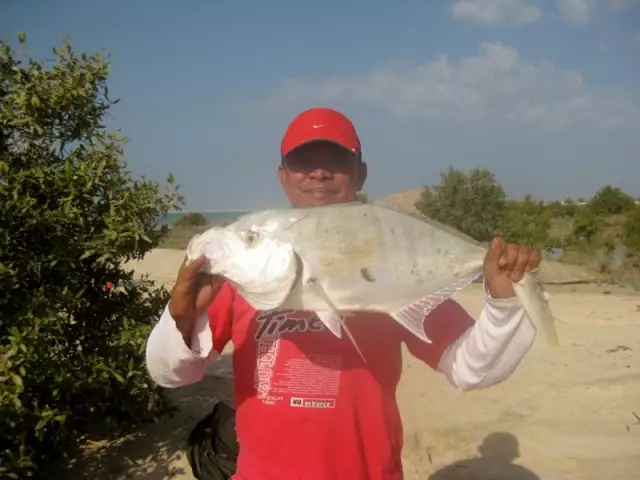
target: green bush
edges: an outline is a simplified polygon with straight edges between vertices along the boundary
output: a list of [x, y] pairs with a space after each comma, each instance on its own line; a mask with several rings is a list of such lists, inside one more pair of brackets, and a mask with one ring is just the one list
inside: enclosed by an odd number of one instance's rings
[[573, 234], [578, 238], [588, 242], [596, 236], [602, 230], [602, 221], [590, 207], [587, 207], [580, 209], [573, 219]]
[[370, 202], [370, 201], [367, 194], [364, 192], [359, 192], [357, 195], [356, 200], [363, 203], [367, 203]]
[[515, 201], [508, 202], [503, 217], [501, 227], [501, 233], [506, 241], [520, 244], [539, 249], [542, 248], [550, 248], [549, 230], [551, 217], [553, 213], [553, 208], [548, 208], [540, 202], [537, 202], [531, 195], [527, 194], [522, 201], [517, 202]]
[[463, 172], [450, 167], [447, 172], [441, 173], [441, 184], [432, 186], [426, 186], [420, 198], [415, 205], [416, 209], [424, 215], [451, 226], [479, 241], [489, 241], [499, 229], [501, 224], [506, 206], [506, 196], [502, 187], [496, 180], [493, 173], [485, 169], [474, 169], [468, 172]]
[[622, 191], [619, 187], [614, 187], [607, 185], [599, 190], [594, 196], [589, 203], [589, 205], [595, 214], [601, 216], [622, 214], [628, 212], [635, 206], [634, 199], [630, 196]]
[[197, 212], [192, 212], [185, 215], [178, 220], [174, 223], [173, 227], [187, 227], [202, 226], [207, 225], [208, 221], [203, 215]]
[[635, 206], [628, 214], [624, 227], [622, 237], [624, 243], [629, 249], [632, 254], [636, 255], [640, 255], [640, 206]]
[[166, 228], [156, 228], [155, 218], [162, 218], [170, 208], [183, 201], [175, 192], [143, 178], [135, 181], [128, 173], [123, 155], [124, 139], [104, 128], [104, 120], [111, 105], [106, 84], [110, 64], [99, 54], [74, 53], [68, 40], [54, 50], [55, 62], [45, 69], [44, 62], [30, 59], [23, 63], [4, 40], [0, 52], [0, 156], [0, 478], [26, 478], [51, 467], [53, 461], [61, 460], [90, 425], [109, 423], [132, 423], [154, 419], [168, 407], [158, 388], [149, 380], [144, 363], [145, 338], [168, 299], [168, 291], [156, 288], [147, 278], [134, 282], [133, 272], [125, 269], [125, 261], [142, 258], [166, 232]]

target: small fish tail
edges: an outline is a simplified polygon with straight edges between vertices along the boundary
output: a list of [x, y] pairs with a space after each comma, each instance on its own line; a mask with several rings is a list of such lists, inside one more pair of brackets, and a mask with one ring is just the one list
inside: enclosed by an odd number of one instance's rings
[[539, 284], [533, 272], [527, 272], [521, 281], [514, 283], [514, 289], [526, 312], [530, 320], [536, 329], [542, 333], [547, 343], [556, 348], [560, 348], [560, 343], [554, 321], [554, 316], [551, 310], [546, 294]]

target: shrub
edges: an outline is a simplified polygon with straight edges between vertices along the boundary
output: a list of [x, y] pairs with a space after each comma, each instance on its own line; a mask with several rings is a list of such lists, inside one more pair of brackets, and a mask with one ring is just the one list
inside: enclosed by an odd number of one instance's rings
[[599, 233], [602, 227], [602, 221], [590, 207], [585, 207], [578, 211], [573, 220], [573, 234], [578, 238], [588, 242]]
[[208, 221], [203, 215], [197, 212], [192, 212], [185, 215], [174, 223], [174, 227], [187, 227], [202, 226], [207, 225]]
[[622, 235], [623, 241], [633, 255], [640, 255], [640, 206], [634, 206], [627, 216]]
[[367, 203], [370, 202], [370, 201], [367, 194], [364, 192], [359, 192], [356, 197], [356, 200], [363, 203]]
[[527, 194], [521, 202], [508, 202], [504, 214], [501, 225], [501, 233], [506, 241], [520, 244], [539, 249], [551, 247], [549, 236], [550, 222], [553, 211], [546, 208], [542, 203], [535, 201], [531, 195]]
[[160, 392], [147, 376], [144, 361], [144, 344], [149, 331], [168, 299], [168, 291], [156, 288], [146, 277], [134, 282], [133, 272], [125, 269], [125, 261], [142, 258], [158, 241], [167, 228], [156, 228], [155, 219], [164, 217], [169, 209], [183, 201], [176, 193], [144, 179], [133, 180], [123, 157], [123, 139], [103, 127], [107, 111], [116, 102], [109, 100], [106, 83], [110, 64], [99, 54], [76, 54], [66, 39], [54, 52], [56, 62], [46, 70], [44, 62], [31, 59], [21, 63], [6, 41], [2, 41], [0, 57], [0, 129], [3, 141], [0, 167], [0, 478], [26, 478], [49, 467], [49, 462], [63, 458], [67, 450], [91, 424], [110, 422], [131, 424], [156, 418], [168, 406]]
[[614, 187], [607, 185], [598, 191], [591, 200], [589, 204], [594, 213], [600, 216], [622, 214], [628, 212], [635, 206], [634, 199], [625, 193], [618, 187]]
[[506, 196], [502, 187], [496, 180], [494, 174], [486, 169], [474, 169], [466, 173], [450, 167], [447, 172], [441, 173], [441, 184], [433, 186], [426, 186], [420, 198], [415, 205], [418, 211], [424, 215], [451, 226], [479, 241], [489, 241], [499, 229], [506, 206]]

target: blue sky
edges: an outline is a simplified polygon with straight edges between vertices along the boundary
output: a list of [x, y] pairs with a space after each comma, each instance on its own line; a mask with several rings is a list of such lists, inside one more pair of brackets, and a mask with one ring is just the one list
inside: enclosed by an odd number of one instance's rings
[[439, 180], [439, 174], [450, 165], [463, 169], [479, 166], [492, 169], [511, 197], [522, 197], [527, 191], [540, 198], [590, 197], [604, 183], [616, 184], [637, 197], [640, 192], [640, 0], [423, 0], [366, 2], [362, 0], [310, 2], [188, 1], [11, 1], [2, 2], [0, 32], [14, 40], [19, 30], [26, 31], [28, 55], [47, 58], [60, 35], [70, 35], [75, 50], [105, 50], [113, 56], [109, 95], [122, 99], [112, 112], [111, 126], [120, 128], [131, 140], [125, 151], [132, 171], [160, 180], [172, 172], [183, 189], [189, 210], [253, 209], [287, 205], [276, 177], [281, 136], [295, 113], [318, 104], [340, 109], [355, 122], [371, 172], [364, 190], [374, 198]]

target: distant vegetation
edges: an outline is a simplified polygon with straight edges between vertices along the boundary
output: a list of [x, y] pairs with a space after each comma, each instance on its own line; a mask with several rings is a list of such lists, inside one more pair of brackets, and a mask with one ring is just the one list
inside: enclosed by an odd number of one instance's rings
[[421, 213], [458, 229], [479, 241], [486, 242], [496, 235], [502, 235], [508, 241], [546, 250], [561, 247], [563, 261], [582, 264], [608, 274], [627, 272], [638, 273], [640, 254], [640, 204], [618, 187], [607, 185], [603, 187], [588, 201], [576, 201], [570, 198], [563, 201], [542, 202], [527, 194], [520, 200], [508, 200], [503, 189], [491, 171], [477, 168], [466, 172], [450, 168], [442, 174], [440, 183], [426, 186], [415, 206]]
[[203, 215], [197, 212], [193, 212], [185, 215], [178, 220], [174, 223], [174, 227], [184, 227], [188, 228], [193, 227], [198, 227], [207, 225], [208, 221]]
[[211, 222], [205, 218], [202, 214], [195, 212], [187, 214], [172, 224], [169, 228], [167, 235], [162, 238], [158, 245], [160, 248], [177, 249], [185, 249], [189, 241], [194, 235], [202, 233], [213, 225], [226, 225], [231, 222]]
[[362, 203], [367, 203], [370, 201], [367, 194], [363, 192], [359, 192], [356, 197], [357, 201], [364, 202]]

